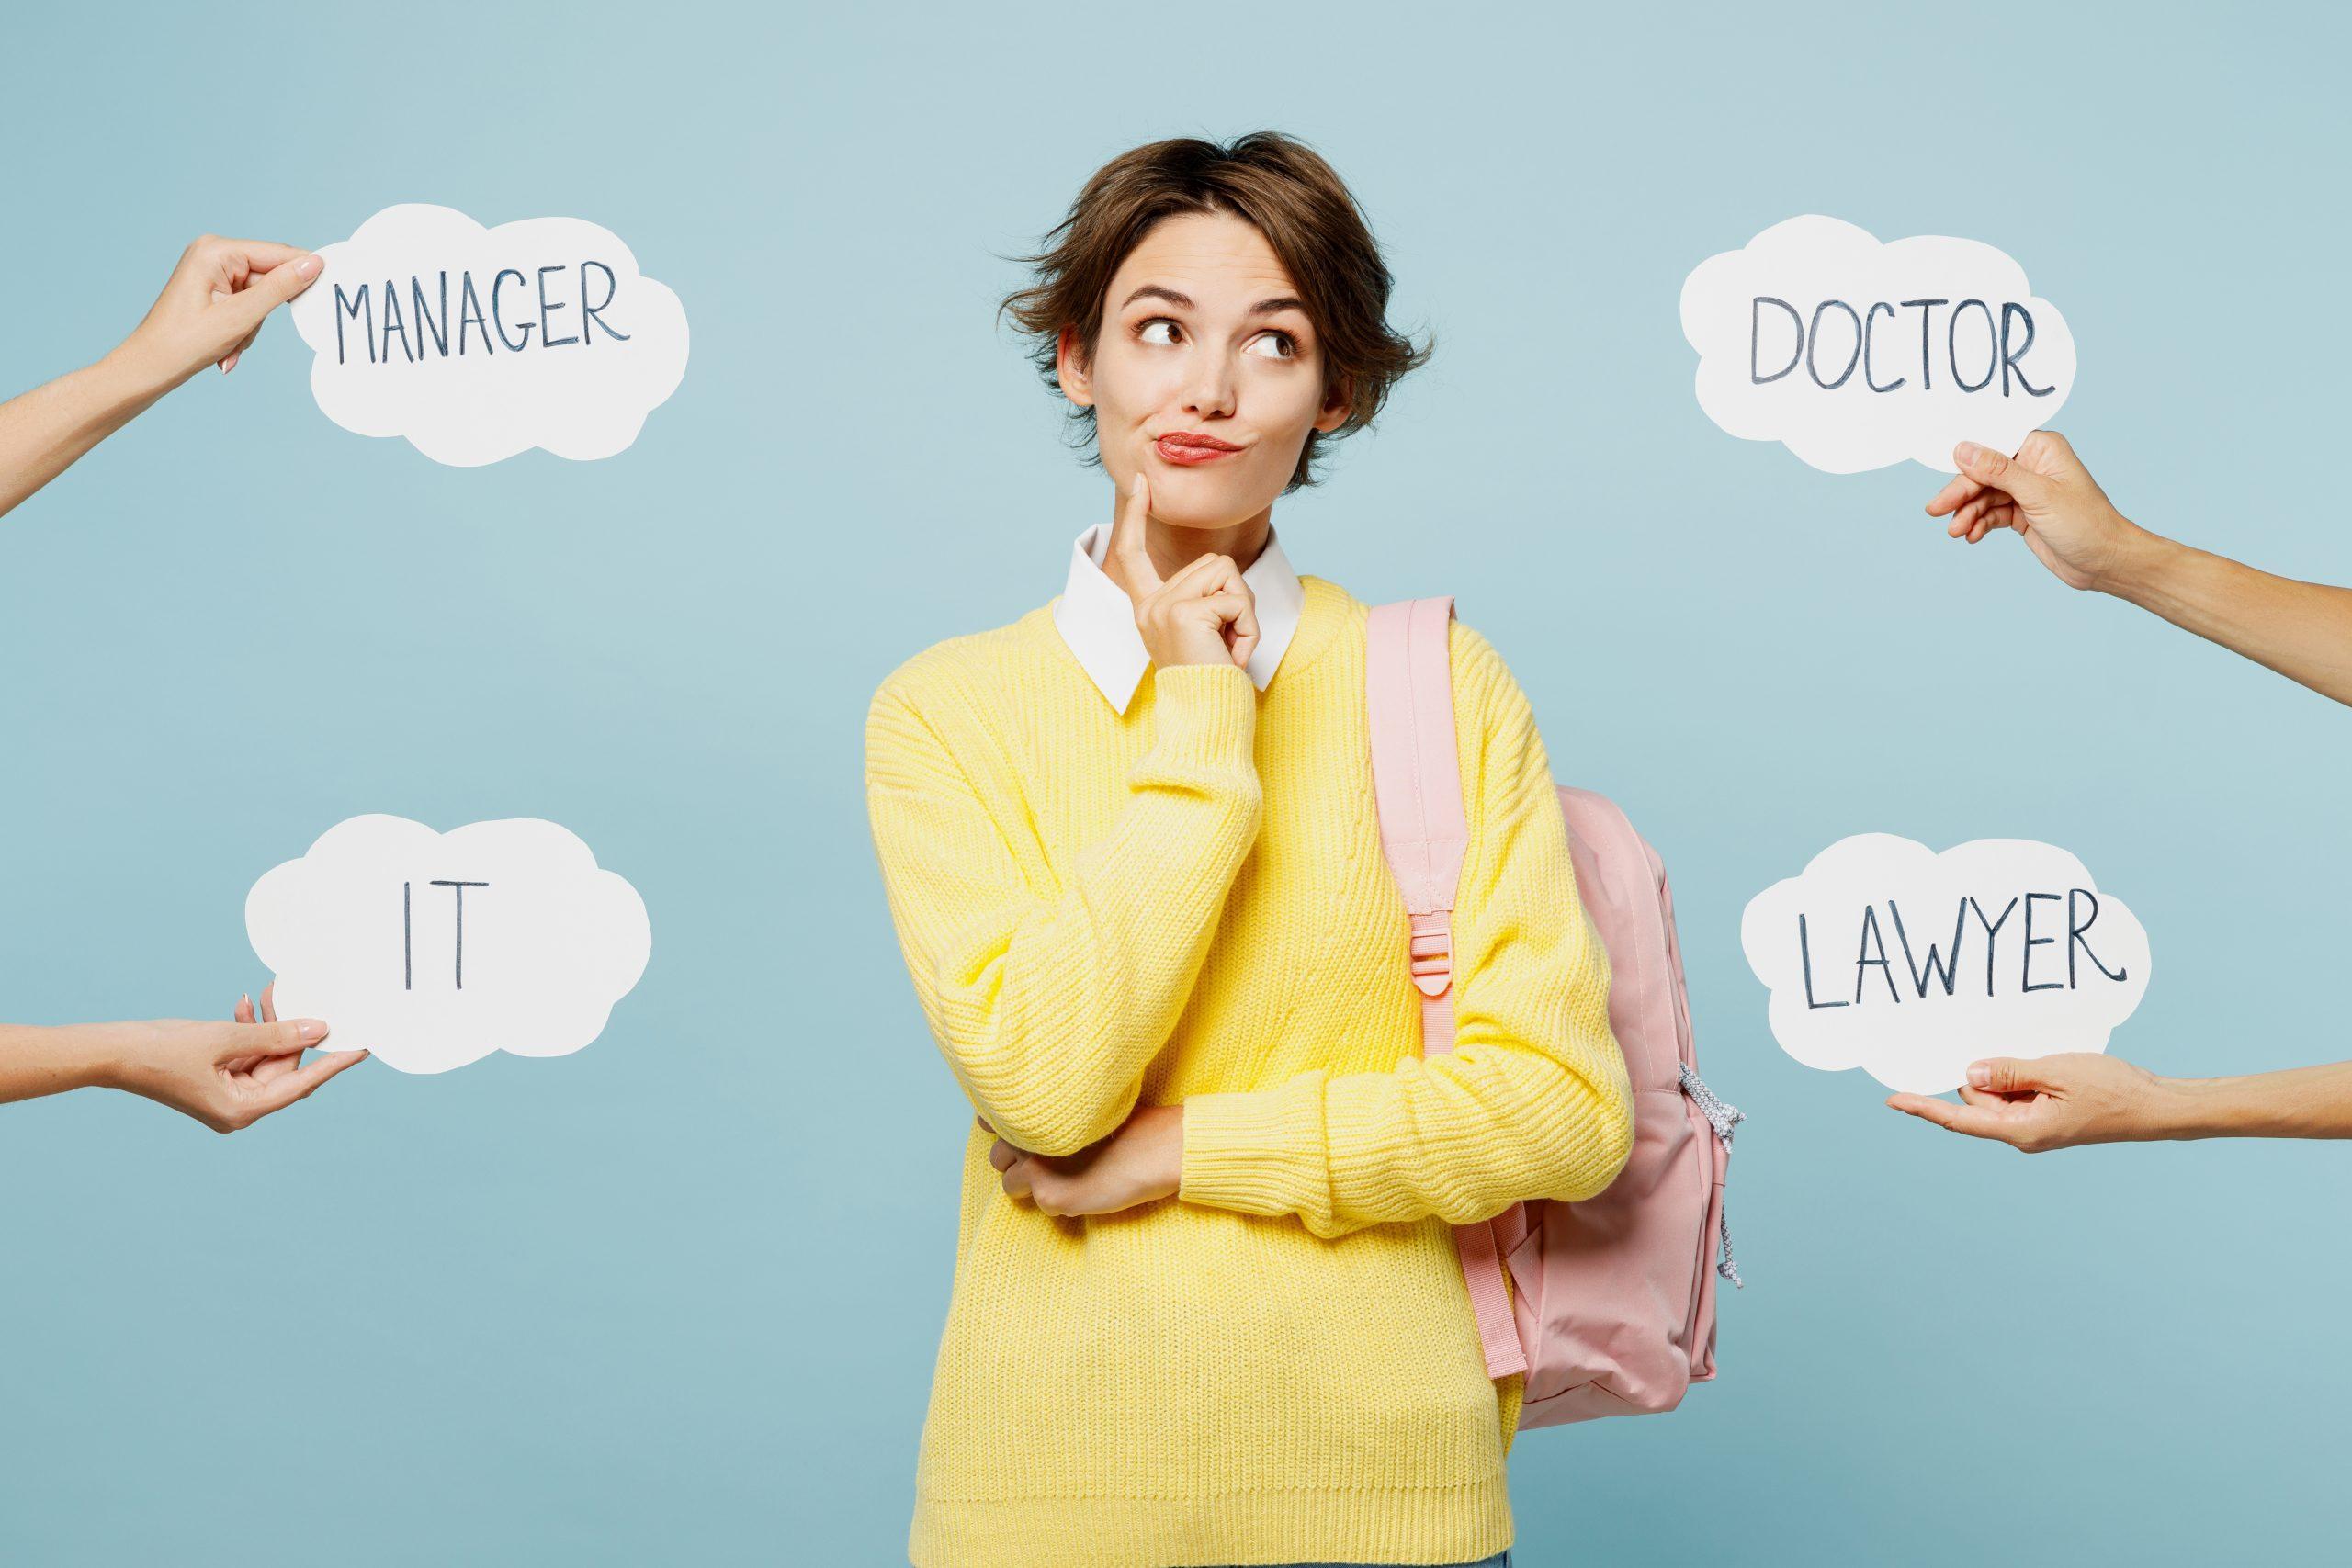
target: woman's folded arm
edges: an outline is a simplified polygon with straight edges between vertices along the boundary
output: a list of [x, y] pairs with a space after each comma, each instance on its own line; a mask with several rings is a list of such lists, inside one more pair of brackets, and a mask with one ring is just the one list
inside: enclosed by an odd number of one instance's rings
[[[1196, 1094], [1185, 1099], [1181, 1200], [1269, 1216], [1296, 1214], [1314, 1235], [1330, 1239], [1371, 1224], [1438, 1216], [1457, 1224], [1491, 1217], [1521, 1199], [1591, 1197], [1612, 1180], [1632, 1149], [1633, 1100], [1623, 1055], [1608, 1024], [1609, 961], [1579, 898], [1557, 791], [1526, 697], [1484, 637], [1453, 622], [1456, 711], [1465, 737], [1463, 768], [1470, 832], [1453, 920], [1455, 1046], [1452, 1054], [1405, 1059], [1391, 1070], [1338, 1073], [1314, 1068], [1265, 1089]], [[1396, 963], [1406, 963], [1401, 928]]]
[[922, 714], [918, 697], [893, 679], [876, 692], [866, 726], [866, 782], [870, 818], [894, 922], [921, 1002], [941, 1049], [975, 1108], [1014, 1146], [1047, 1156], [1072, 1153], [1116, 1130], [1136, 1105], [1143, 1071], [1171, 1033], [1204, 959], [1227, 895], [1258, 833], [1262, 793], [1254, 761], [1257, 690], [1244, 669], [1228, 665], [1177, 665], [1157, 671], [1153, 743], [1127, 773], [1128, 800], [1106, 834], [1077, 853], [1061, 886], [1036, 888], [969, 777]]

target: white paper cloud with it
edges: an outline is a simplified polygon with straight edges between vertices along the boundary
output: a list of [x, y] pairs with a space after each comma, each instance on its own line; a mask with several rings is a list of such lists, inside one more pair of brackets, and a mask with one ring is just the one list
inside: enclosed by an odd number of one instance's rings
[[1753, 972], [1770, 990], [1770, 1028], [1785, 1053], [1806, 1066], [1830, 1071], [1860, 1066], [1892, 1089], [1937, 1094], [1961, 1086], [1969, 1063], [1982, 1058], [2104, 1051], [2111, 1031], [2133, 1012], [2149, 981], [2150, 953], [2146, 931], [2120, 899], [2098, 889], [2084, 863], [2061, 848], [2027, 840], [1979, 839], [1938, 853], [1914, 840], [1877, 832], [1843, 839], [1817, 854], [1801, 873], [1756, 895], [1742, 915], [1741, 944]]
[[246, 900], [246, 925], [254, 951], [275, 977], [277, 1016], [322, 1018], [330, 1027], [330, 1049], [367, 1048], [390, 1066], [410, 1073], [445, 1072], [501, 1050], [523, 1056], [554, 1056], [578, 1051], [600, 1035], [616, 1003], [635, 987], [650, 958], [650, 932], [644, 903], [628, 880], [598, 866], [588, 845], [559, 824], [527, 818], [479, 822], [444, 832], [394, 815], [347, 818], [320, 836], [302, 857], [281, 863], [258, 879]]
[[2030, 431], [2050, 424], [2076, 379], [2076, 345], [2057, 307], [2032, 294], [2023, 266], [1989, 243], [1944, 236], [1917, 236], [1883, 243], [1866, 231], [1834, 218], [1807, 214], [1769, 227], [1739, 249], [1713, 255], [1688, 275], [1679, 299], [1683, 334], [1700, 356], [1695, 388], [1701, 407], [1720, 428], [1745, 439], [1780, 442], [1810, 466], [1840, 475], [1877, 468], [1908, 458], [1940, 472], [1955, 472], [1951, 451], [1963, 438], [2013, 455]]
[[453, 466], [484, 466], [537, 446], [571, 460], [608, 457], [632, 445], [650, 413], [675, 391], [686, 364], [689, 333], [684, 306], [670, 288], [640, 273], [636, 256], [616, 234], [574, 218], [535, 218], [488, 228], [452, 208], [406, 203], [378, 211], [347, 240], [322, 246], [322, 271], [290, 307], [297, 330], [314, 355], [311, 385], [319, 406], [337, 425], [365, 435], [405, 437], [428, 457]]

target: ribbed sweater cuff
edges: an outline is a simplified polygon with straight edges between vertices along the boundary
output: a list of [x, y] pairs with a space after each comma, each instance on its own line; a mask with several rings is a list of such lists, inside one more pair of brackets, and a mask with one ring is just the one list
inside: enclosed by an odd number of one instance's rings
[[1330, 1213], [1331, 1198], [1324, 1141], [1320, 1074], [1306, 1073], [1269, 1090], [1201, 1092], [1185, 1098], [1179, 1197], [1183, 1201], [1268, 1216], [1286, 1214], [1320, 1215]]
[[1253, 765], [1259, 693], [1245, 669], [1234, 664], [1174, 665], [1156, 671], [1155, 732], [1151, 758], [1161, 765], [1180, 769], [1195, 766]]

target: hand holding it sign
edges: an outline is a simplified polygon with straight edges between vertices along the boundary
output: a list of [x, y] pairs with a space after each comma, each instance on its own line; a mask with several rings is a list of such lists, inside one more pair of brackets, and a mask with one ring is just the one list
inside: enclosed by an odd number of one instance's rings
[[155, 1100], [225, 1134], [301, 1100], [370, 1053], [363, 1049], [325, 1054], [305, 1065], [303, 1055], [326, 1038], [327, 1025], [317, 1020], [277, 1021], [272, 987], [266, 987], [258, 1021], [249, 998], [241, 998], [233, 1022], [166, 1020], [37, 1029], [0, 1027], [0, 1102], [87, 1087], [110, 1087]]
[[1968, 441], [1953, 448], [1961, 473], [1926, 503], [1929, 515], [1949, 517], [1947, 535], [1975, 544], [1994, 529], [2013, 529], [2050, 570], [2070, 588], [2096, 590], [2133, 603], [2341, 703], [2352, 704], [2352, 590], [2279, 577], [2157, 535], [2122, 516], [2063, 436], [2052, 430], [2028, 434], [2014, 458]]

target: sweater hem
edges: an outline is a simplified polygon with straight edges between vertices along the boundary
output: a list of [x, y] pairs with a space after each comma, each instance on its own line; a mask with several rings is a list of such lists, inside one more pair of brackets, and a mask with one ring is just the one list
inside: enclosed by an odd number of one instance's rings
[[1514, 1534], [1505, 1473], [1461, 1485], [1382, 1489], [1301, 1487], [1181, 1498], [1082, 1496], [963, 1499], [918, 1495], [908, 1547], [911, 1568], [1204, 1568], [1308, 1562], [1360, 1562], [1390, 1564], [1453, 1564], [1491, 1556], [1512, 1545]]

